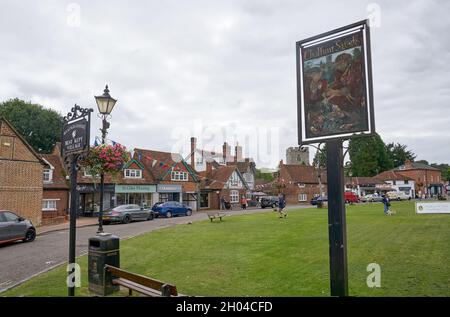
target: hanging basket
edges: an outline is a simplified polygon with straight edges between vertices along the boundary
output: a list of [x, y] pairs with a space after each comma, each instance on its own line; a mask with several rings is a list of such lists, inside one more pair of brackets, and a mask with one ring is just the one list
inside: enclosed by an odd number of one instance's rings
[[130, 153], [126, 149], [126, 147], [119, 144], [111, 145], [102, 144], [91, 148], [89, 153], [82, 163], [82, 165], [85, 169], [90, 175], [110, 174], [115, 175], [119, 173], [122, 169], [125, 164], [130, 160]]

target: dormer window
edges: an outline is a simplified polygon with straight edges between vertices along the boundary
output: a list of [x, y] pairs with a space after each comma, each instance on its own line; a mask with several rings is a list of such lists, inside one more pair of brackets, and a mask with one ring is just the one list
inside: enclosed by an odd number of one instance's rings
[[43, 179], [44, 183], [48, 183], [52, 182], [53, 176], [53, 171], [50, 169], [44, 169], [43, 174]]
[[174, 181], [188, 181], [188, 173], [186, 172], [176, 171], [172, 171], [171, 174], [171, 180]]
[[138, 178], [142, 178], [142, 171], [138, 169], [126, 169], [125, 168], [124, 173], [125, 178], [134, 178], [134, 179]]

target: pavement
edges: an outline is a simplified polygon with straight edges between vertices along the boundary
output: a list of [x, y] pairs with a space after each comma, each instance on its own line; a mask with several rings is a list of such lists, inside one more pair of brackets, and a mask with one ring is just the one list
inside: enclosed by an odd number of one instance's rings
[[[0, 293], [5, 291], [26, 281], [33, 277], [50, 270], [64, 263], [67, 263], [68, 258], [69, 238], [69, 223], [64, 223], [59, 225], [42, 227], [38, 231], [38, 235], [35, 241], [28, 243], [18, 242], [0, 246]], [[151, 221], [134, 222], [126, 225], [118, 224], [104, 225], [104, 231], [111, 233], [117, 236], [122, 240], [163, 228], [179, 225], [187, 224], [191, 222], [207, 220], [206, 211], [194, 212], [190, 217], [158, 218]], [[76, 256], [80, 256], [86, 254], [88, 249], [88, 239], [96, 235], [97, 229], [97, 218], [81, 218], [77, 220], [76, 241]], [[273, 209], [262, 209], [250, 208], [246, 210], [241, 210], [223, 211], [231, 216], [267, 212], [271, 212]], [[291, 209], [310, 208], [310, 205], [297, 205], [293, 206], [287, 206], [286, 209]]]
[[[68, 230], [69, 228], [70, 223], [71, 222], [67, 221], [65, 222], [60, 224], [54, 225], [41, 226], [36, 229], [37, 233], [38, 236], [44, 234], [51, 232], [64, 230]], [[93, 226], [98, 224], [98, 218], [96, 217], [78, 217], [76, 223], [76, 227], [79, 228], [89, 226]]]

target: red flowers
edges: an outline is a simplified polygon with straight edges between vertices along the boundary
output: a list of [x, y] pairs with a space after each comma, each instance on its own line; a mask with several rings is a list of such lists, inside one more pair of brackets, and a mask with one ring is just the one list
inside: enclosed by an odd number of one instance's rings
[[92, 175], [99, 175], [103, 172], [104, 173], [116, 174], [121, 171], [123, 165], [127, 163], [130, 159], [130, 155], [124, 146], [116, 143], [115, 145], [108, 145], [104, 144], [91, 148], [89, 154], [84, 161], [83, 165], [88, 172]]

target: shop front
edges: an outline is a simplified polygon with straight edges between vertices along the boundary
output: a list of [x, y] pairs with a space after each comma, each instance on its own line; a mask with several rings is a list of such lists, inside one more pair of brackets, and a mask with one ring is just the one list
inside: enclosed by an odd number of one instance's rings
[[[78, 216], [95, 216], [99, 212], [100, 198], [100, 184], [79, 184], [77, 187], [77, 191], [79, 199]], [[115, 187], [114, 184], [104, 184], [104, 197], [103, 201], [104, 209], [105, 211], [113, 206], [113, 200]]]
[[159, 195], [159, 202], [175, 201], [182, 202], [183, 197], [182, 190], [182, 185], [174, 184], [158, 184], [157, 187], [157, 191]]
[[157, 186], [152, 184], [144, 185], [136, 185], [120, 184], [115, 184], [115, 189], [114, 206], [129, 204], [135, 204], [146, 207], [152, 207], [155, 202], [156, 202], [153, 196], [157, 191]]

